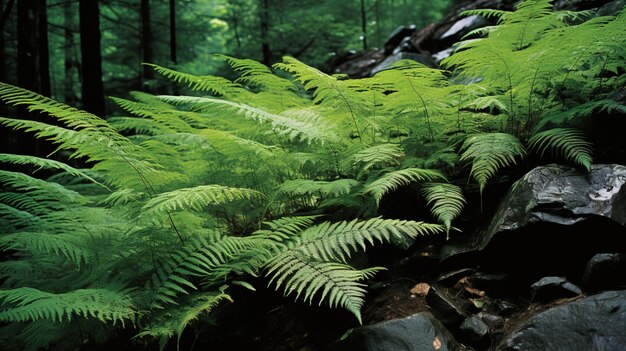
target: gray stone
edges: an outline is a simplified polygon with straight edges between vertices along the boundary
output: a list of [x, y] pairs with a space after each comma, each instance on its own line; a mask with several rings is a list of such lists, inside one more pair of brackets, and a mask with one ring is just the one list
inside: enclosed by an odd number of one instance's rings
[[480, 16], [476, 15], [472, 15], [467, 17], [462, 18], [457, 21], [444, 33], [442, 35], [439, 39], [444, 39], [450, 37], [468, 33], [470, 30], [475, 29], [480, 27], [486, 23], [484, 19]]
[[464, 336], [469, 340], [473, 342], [480, 342], [485, 339], [485, 338], [489, 332], [489, 326], [479, 318], [477, 316], [473, 316], [465, 319], [461, 325], [460, 329]]
[[352, 331], [349, 336], [342, 341], [336, 344], [332, 349], [336, 351], [345, 350], [374, 351], [430, 351], [435, 350], [433, 342], [440, 345], [439, 351], [450, 351], [459, 349], [459, 345], [450, 332], [435, 318], [429, 312], [422, 312], [405, 318], [386, 321], [357, 328]]
[[626, 254], [622, 253], [601, 253], [592, 257], [587, 264], [583, 278], [582, 285], [583, 289], [588, 292], [595, 292], [599, 291], [626, 287]]
[[626, 350], [626, 291], [609, 291], [583, 299], [555, 307], [534, 316], [520, 326], [506, 337], [496, 350], [503, 351], [621, 351]]
[[467, 316], [462, 306], [457, 301], [447, 294], [440, 288], [436, 285], [432, 285], [428, 292], [425, 300], [434, 315], [444, 324], [449, 327], [458, 327]]
[[568, 281], [563, 277], [545, 277], [531, 285], [531, 297], [533, 301], [550, 302], [562, 298], [568, 298], [580, 295], [583, 292], [577, 286]]

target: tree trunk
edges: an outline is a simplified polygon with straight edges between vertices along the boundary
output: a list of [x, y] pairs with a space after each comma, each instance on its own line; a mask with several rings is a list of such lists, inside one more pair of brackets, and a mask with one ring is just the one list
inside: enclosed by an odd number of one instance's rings
[[49, 54], [48, 33], [47, 10], [46, 0], [38, 0], [39, 4], [38, 5], [38, 39], [39, 43], [38, 47], [39, 51], [39, 68], [40, 90], [40, 94], [51, 97], [50, 71], [49, 66]]
[[82, 67], [82, 95], [83, 105], [85, 110], [101, 117], [104, 117], [105, 113], [104, 92], [102, 80], [102, 64], [100, 42], [99, 13], [98, 0], [79, 0], [80, 28]]
[[269, 36], [268, 38], [270, 22], [269, 21], [269, 0], [260, 0], [260, 22], [262, 51], [263, 63], [268, 66], [271, 64], [272, 56], [269, 44]]
[[175, 0], [170, 0], [169, 4], [170, 6], [170, 58], [173, 64], [177, 64], [177, 54], [176, 21]]
[[[153, 54], [153, 42], [150, 11], [150, 0], [141, 0], [141, 9], [142, 35], [142, 57], [143, 63], [154, 63]], [[142, 71], [142, 86], [145, 91], [151, 91], [152, 81], [154, 78], [154, 72], [151, 67], [144, 65]]]
[[76, 58], [75, 59], [74, 22], [74, 17], [72, 2], [67, 2], [64, 7], [64, 66], [65, 70], [64, 79], [64, 100], [66, 104], [73, 106], [76, 104], [76, 99], [74, 91], [74, 70], [76, 66], [75, 62]]
[[365, 0], [361, 0], [360, 2], [361, 22], [363, 50], [367, 50], [368, 47], [367, 42], [367, 28], [366, 17]]
[[[4, 30], [4, 24], [6, 23], [5, 14], [4, 4], [4, 0], [0, 0], [0, 15], [0, 67], [4, 68], [0, 70], [0, 82], [5, 82], [7, 81], [4, 67], [6, 67], [6, 63], [5, 59], [6, 55], [5, 49]], [[8, 12], [6, 17], [8, 20]]]
[[10, 0], [7, 2], [6, 9], [4, 5], [4, 0], [3, 0], [1, 1], [0, 2], [0, 10], [2, 10], [2, 12], [0, 18], [0, 33], [4, 33], [4, 28], [8, 20], [10, 14], [12, 10], [15, 0]]

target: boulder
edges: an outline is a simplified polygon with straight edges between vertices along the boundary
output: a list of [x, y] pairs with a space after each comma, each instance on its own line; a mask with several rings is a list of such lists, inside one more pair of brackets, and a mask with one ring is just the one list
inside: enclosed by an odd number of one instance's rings
[[582, 294], [580, 288], [568, 281], [563, 277], [555, 277], [545, 277], [531, 285], [531, 300], [539, 302], [548, 302], [563, 298], [568, 298], [577, 296]]
[[626, 350], [626, 297], [626, 291], [609, 291], [580, 300], [554, 307], [532, 317], [503, 339], [497, 350], [504, 351], [619, 351]]
[[587, 292], [595, 292], [599, 291], [626, 287], [626, 254], [622, 253], [602, 253], [594, 255], [589, 261], [585, 270], [582, 282], [583, 289]]
[[480, 343], [485, 340], [489, 332], [489, 326], [482, 320], [478, 316], [473, 316], [469, 318], [466, 318], [460, 326], [460, 330], [464, 338], [475, 344]]
[[452, 335], [434, 316], [427, 312], [421, 312], [405, 318], [390, 320], [353, 329], [351, 333], [343, 340], [337, 343], [332, 349], [337, 351], [344, 350], [377, 351], [395, 351], [432, 350], [447, 351], [458, 350], [460, 346]]
[[425, 300], [433, 314], [448, 327], [456, 328], [461, 324], [466, 317], [465, 309], [462, 303], [450, 296], [441, 288], [439, 286], [433, 285], [429, 290]]

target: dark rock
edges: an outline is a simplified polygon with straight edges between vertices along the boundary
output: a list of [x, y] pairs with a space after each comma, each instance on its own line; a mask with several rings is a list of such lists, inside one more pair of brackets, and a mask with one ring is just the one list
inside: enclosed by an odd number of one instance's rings
[[409, 26], [399, 26], [392, 32], [387, 40], [384, 45], [385, 51], [386, 54], [390, 54], [395, 48], [397, 48], [404, 39], [411, 36], [416, 30], [416, 25], [411, 25]]
[[626, 225], [626, 187], [622, 187], [626, 181], [626, 166], [615, 165], [593, 165], [589, 174], [567, 166], [553, 165], [537, 167], [520, 179], [506, 197], [487, 231], [478, 245], [482, 248], [486, 246], [493, 236], [501, 232], [515, 230], [534, 222], [546, 222], [567, 225], [571, 225], [584, 220], [589, 216], [600, 216], [608, 218], [621, 225]]
[[374, 75], [379, 72], [388, 69], [392, 67], [395, 62], [406, 59], [415, 61], [423, 64], [427, 66], [433, 66], [432, 62], [428, 56], [421, 54], [405, 52], [400, 52], [395, 54], [384, 59], [381, 63], [374, 67], [371, 71], [371, 75]]
[[458, 327], [466, 317], [462, 304], [461, 304], [443, 291], [440, 287], [433, 285], [426, 296], [425, 300], [434, 315], [444, 324], [449, 327]]
[[491, 334], [501, 334], [504, 330], [505, 324], [504, 319], [500, 316], [488, 313], [480, 312], [478, 316], [488, 327]]
[[468, 340], [475, 343], [479, 343], [484, 340], [489, 332], [489, 326], [478, 317], [477, 316], [473, 316], [465, 319], [461, 325], [460, 329], [464, 337]]
[[613, 351], [621, 351], [626, 350], [626, 291], [608, 291], [585, 299], [555, 307], [534, 316], [527, 321], [505, 338], [496, 350], [503, 351]]
[[602, 254], [598, 254], [591, 258], [588, 263], [585, 270], [582, 282], [583, 289], [587, 292], [594, 292], [618, 288], [626, 286], [626, 254], [622, 253]]
[[531, 286], [531, 297], [533, 301], [547, 302], [556, 300], [562, 298], [567, 298], [577, 296], [583, 292], [575, 285], [566, 280], [564, 277], [544, 277]]
[[332, 349], [338, 351], [350, 350], [375, 351], [394, 351], [435, 350], [433, 343], [440, 344], [439, 351], [447, 351], [458, 350], [459, 346], [451, 333], [435, 318], [429, 312], [422, 312], [405, 318], [386, 321], [353, 329], [347, 338], [336, 344]]
[[450, 47], [450, 48], [445, 49], [435, 53], [431, 55], [431, 59], [437, 64], [438, 64], [443, 60], [447, 58], [453, 53], [454, 49], [455, 48]]
[[514, 313], [518, 310], [518, 306], [508, 301], [504, 300], [497, 300], [493, 305], [495, 312], [504, 317], [508, 317]]
[[465, 34], [472, 30], [480, 27], [486, 24], [486, 21], [481, 16], [475, 15], [464, 17], [455, 22], [445, 33], [443, 33], [439, 39], [444, 39], [452, 37], [459, 39]]
[[461, 279], [467, 276], [471, 275], [476, 271], [472, 268], [464, 268], [448, 272], [447, 272], [438, 276], [436, 280], [437, 283], [443, 285], [448, 286], [452, 286], [458, 282]]
[[603, 16], [608, 16], [616, 14], [626, 6], [626, 0], [616, 0], [608, 3], [604, 5], [598, 9], [598, 15]]

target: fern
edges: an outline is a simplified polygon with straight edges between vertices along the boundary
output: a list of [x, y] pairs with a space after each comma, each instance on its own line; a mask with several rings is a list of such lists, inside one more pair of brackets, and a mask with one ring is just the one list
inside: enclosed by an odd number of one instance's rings
[[188, 210], [199, 211], [205, 207], [211, 205], [218, 205], [237, 200], [246, 199], [250, 199], [259, 197], [260, 193], [250, 189], [233, 188], [216, 185], [205, 185], [192, 188], [183, 188], [161, 194], [151, 199], [144, 205], [143, 209], [147, 214], [152, 215], [165, 214], [173, 211], [182, 210]]
[[592, 161], [591, 148], [591, 144], [585, 140], [583, 134], [577, 130], [569, 128], [555, 128], [534, 134], [529, 140], [529, 144], [531, 148], [538, 149], [542, 155], [549, 149], [556, 153], [561, 154], [568, 160], [577, 164], [583, 167], [590, 172]]
[[423, 185], [421, 191], [427, 202], [427, 204], [431, 206], [431, 212], [436, 219], [445, 226], [447, 239], [449, 239], [449, 232], [452, 227], [451, 224], [454, 219], [459, 216], [466, 202], [462, 192], [461, 188], [452, 184], [444, 183], [428, 183]]
[[495, 175], [500, 168], [509, 166], [516, 163], [516, 157], [521, 157], [525, 156], [526, 152], [519, 140], [512, 135], [505, 133], [484, 133], [471, 136], [466, 139], [462, 146], [463, 152], [460, 159], [461, 161], [470, 160], [472, 164], [470, 175], [479, 185], [481, 194], [488, 180]]
[[405, 156], [404, 152], [400, 146], [392, 144], [382, 144], [366, 148], [352, 155], [351, 162], [353, 166], [359, 166], [361, 172], [365, 173], [374, 168], [383, 168], [389, 166], [399, 165], [401, 159]]
[[424, 181], [445, 180], [444, 174], [436, 170], [415, 168], [408, 168], [389, 172], [379, 178], [366, 185], [364, 189], [364, 192], [371, 195], [378, 205], [385, 194], [394, 190], [401, 186], [407, 185], [413, 182]]

